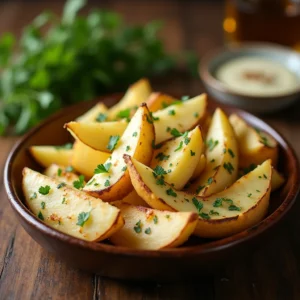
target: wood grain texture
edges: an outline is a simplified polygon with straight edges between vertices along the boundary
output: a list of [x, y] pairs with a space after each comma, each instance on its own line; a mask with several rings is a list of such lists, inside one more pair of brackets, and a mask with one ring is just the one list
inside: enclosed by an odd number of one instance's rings
[[[71, 268], [35, 243], [18, 224], [6, 199], [1, 172], [0, 197], [0, 299], [99, 299], [103, 300], [175, 299], [231, 299], [235, 300], [244, 299], [300, 299], [300, 220], [298, 214], [300, 207], [298, 202], [286, 221], [264, 245], [254, 251], [252, 255], [240, 261], [232, 263], [221, 269], [213, 276], [206, 276], [194, 283], [177, 283], [171, 284], [122, 282], [85, 273]], [[221, 27], [223, 8], [221, 4], [192, 1], [163, 1], [155, 0], [131, 1], [117, 1], [91, 2], [88, 6], [98, 5], [116, 10], [124, 15], [125, 19], [131, 23], [141, 23], [154, 19], [164, 19], [166, 25], [162, 33], [168, 49], [173, 53], [192, 48], [201, 56], [207, 51], [222, 44], [223, 37]], [[25, 24], [45, 8], [61, 13], [62, 1], [12, 2], [0, 3], [0, 34], [8, 30], [19, 34]], [[275, 115], [263, 117], [267, 121], [282, 133], [293, 146], [300, 158], [300, 123], [299, 119], [300, 103]], [[199, 80], [192, 80], [180, 74], [175, 74], [170, 77], [155, 80], [154, 85], [156, 89], [174, 93], [194, 95], [202, 91], [203, 87]], [[0, 139], [0, 166], [3, 168], [7, 154], [15, 142], [14, 138]]]

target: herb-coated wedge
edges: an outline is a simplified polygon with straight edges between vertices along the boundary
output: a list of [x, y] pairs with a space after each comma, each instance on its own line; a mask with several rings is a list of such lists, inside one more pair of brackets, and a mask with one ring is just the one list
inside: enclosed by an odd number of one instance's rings
[[174, 104], [153, 113], [153, 121], [154, 123], [156, 136], [155, 143], [158, 144], [169, 139], [173, 137], [172, 132], [174, 129], [182, 133], [195, 127], [200, 122], [206, 111], [207, 101], [206, 93], [200, 95], [186, 101], [179, 101], [179, 103]]
[[191, 180], [193, 180], [199, 177], [204, 170], [206, 166], [206, 162], [207, 163], [205, 154], [202, 153], [200, 156], [200, 158], [197, 164], [193, 174], [191, 178]]
[[148, 109], [146, 105], [142, 105], [137, 111], [131, 120], [122, 136], [112, 136], [107, 146], [113, 151], [111, 155], [103, 165], [100, 165], [96, 168], [94, 177], [88, 182], [84, 188], [85, 191], [96, 197], [98, 197], [106, 201], [115, 201], [123, 198], [133, 190], [128, 171], [123, 159], [123, 155], [126, 153], [132, 156], [138, 160], [146, 164], [149, 164], [151, 160], [153, 152], [152, 144], [155, 137], [153, 124], [149, 121], [151, 117]]
[[58, 180], [43, 175], [28, 168], [24, 168], [23, 173], [23, 190], [27, 206], [29, 207], [33, 214], [48, 225], [60, 231], [81, 239], [89, 241], [99, 241], [107, 238], [118, 230], [123, 226], [124, 221], [120, 213], [119, 209], [89, 195], [83, 192], [67, 186], [62, 186]]
[[73, 183], [80, 180], [79, 175], [78, 175], [73, 172], [74, 170], [74, 168], [70, 166], [66, 167], [57, 165], [58, 164], [53, 164], [46, 168], [43, 174], [54, 179], [56, 179], [68, 185], [73, 187]]
[[140, 106], [143, 102], [145, 102], [151, 93], [152, 89], [148, 80], [146, 79], [141, 79], [129, 87], [124, 96], [119, 102], [109, 109], [108, 114], [108, 118], [109, 120], [113, 120], [123, 118], [118, 114], [122, 111], [125, 111], [133, 109], [135, 109]]
[[272, 175], [271, 186], [271, 190], [272, 192], [278, 189], [284, 184], [285, 180], [285, 178], [274, 168], [272, 168]]
[[229, 120], [233, 127], [237, 138], [239, 150], [240, 157], [239, 162], [239, 167], [244, 168], [252, 164], [260, 164], [267, 159], [272, 159], [272, 165], [276, 167], [278, 159], [278, 148], [276, 140], [268, 134], [262, 131], [255, 129], [246, 123], [242, 118], [235, 114], [229, 116]]
[[105, 152], [95, 150], [87, 146], [78, 140], [74, 142], [72, 160], [71, 159], [71, 164], [77, 172], [84, 175], [86, 178], [90, 178], [94, 175], [94, 171], [97, 166], [104, 163], [108, 158], [109, 158], [110, 154]]
[[165, 108], [178, 100], [166, 94], [155, 92], [150, 95], [146, 102], [148, 109], [152, 112], [154, 112]]
[[225, 113], [221, 109], [217, 108], [213, 115], [206, 141], [207, 146], [206, 151], [206, 159], [207, 161], [205, 169], [192, 185], [190, 191], [195, 192], [202, 196], [207, 196], [220, 191], [232, 184], [237, 179], [238, 173], [238, 151], [237, 142], [232, 128]]
[[85, 113], [76, 119], [77, 122], [85, 123], [96, 122], [103, 122], [105, 121], [107, 117], [107, 113], [108, 109], [102, 102], [100, 102], [98, 103]]
[[122, 215], [125, 221], [125, 225], [109, 239], [115, 245], [138, 249], [150, 250], [154, 250], [177, 247], [184, 243], [194, 231], [196, 226], [198, 217], [196, 213], [186, 212], [170, 212], [157, 210], [140, 206], [135, 206], [127, 204], [123, 204], [119, 206]]
[[128, 124], [126, 121], [114, 121], [116, 122], [88, 123], [70, 122], [64, 125], [66, 129], [71, 133], [74, 138], [80, 141], [93, 149], [105, 152], [111, 152], [107, 147], [109, 140], [111, 136], [122, 135], [124, 132]]
[[153, 156], [150, 166], [157, 174], [159, 178], [164, 178], [164, 180], [170, 184], [173, 184], [174, 188], [181, 190], [191, 177], [199, 161], [202, 152], [203, 142], [200, 129], [198, 126], [190, 132], [187, 132], [181, 135], [177, 130], [176, 133], [177, 137], [164, 143], [161, 148], [155, 150]]
[[32, 146], [28, 149], [34, 159], [42, 166], [46, 168], [50, 166], [50, 165], [54, 163], [59, 165], [66, 166], [70, 165], [73, 153], [72, 144], [65, 144], [67, 145], [57, 146]]
[[259, 222], [265, 215], [268, 209], [271, 186], [271, 178], [272, 172], [270, 159], [246, 175], [242, 177], [227, 189], [219, 193], [206, 197], [197, 196], [181, 191], [175, 190], [171, 185], [161, 182], [157, 182], [157, 177], [153, 170], [125, 154], [124, 158], [127, 164], [132, 183], [138, 194], [153, 208], [162, 210], [198, 212], [199, 218], [195, 231], [198, 236], [209, 238], [218, 238], [228, 236], [234, 234], [252, 226]]

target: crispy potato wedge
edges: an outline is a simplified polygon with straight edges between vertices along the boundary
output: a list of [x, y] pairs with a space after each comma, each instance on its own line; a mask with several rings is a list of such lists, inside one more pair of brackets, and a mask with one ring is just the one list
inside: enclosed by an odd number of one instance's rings
[[184, 186], [189, 180], [193, 174], [196, 167], [200, 159], [201, 154], [203, 146], [203, 142], [201, 132], [198, 126], [190, 132], [187, 132], [183, 135], [168, 141], [163, 144], [161, 148], [155, 150], [153, 156], [150, 166], [154, 171], [157, 166], [161, 166], [166, 174], [163, 175], [166, 182], [173, 184], [174, 188], [181, 190]]
[[166, 94], [157, 92], [152, 92], [146, 102], [148, 108], [151, 112], [155, 112], [162, 109], [166, 108], [166, 106], [168, 106], [177, 101], [177, 99], [173, 98], [173, 97]]
[[231, 235], [241, 231], [254, 225], [264, 217], [268, 209], [271, 186], [271, 179], [272, 173], [271, 164], [271, 160], [268, 160], [246, 175], [242, 177], [225, 190], [216, 194], [206, 197], [200, 197], [181, 191], [177, 191], [170, 185], [166, 183], [162, 184], [157, 184], [157, 179], [153, 174], [153, 170], [127, 155], [123, 155], [127, 164], [132, 183], [137, 192], [151, 207], [162, 210], [179, 211], [190, 211], [199, 213], [199, 219], [195, 230], [195, 234], [206, 238], [219, 238]]
[[100, 122], [102, 123], [94, 122], [86, 123], [74, 122], [70, 122], [64, 125], [71, 134], [76, 140], [79, 140], [86, 145], [96, 150], [106, 152], [111, 152], [107, 147], [109, 140], [111, 136], [122, 135], [124, 132], [128, 124], [126, 121], [117, 121], [113, 122]]
[[65, 186], [59, 187], [60, 181], [43, 175], [28, 168], [24, 168], [23, 173], [23, 190], [27, 206], [29, 207], [33, 214], [50, 226], [60, 231], [81, 239], [89, 241], [99, 241], [107, 238], [118, 230], [123, 226], [124, 221], [120, 213], [119, 209], [89, 195], [81, 191]]
[[140, 206], [135, 206], [127, 204], [122, 204], [119, 206], [122, 215], [125, 221], [125, 225], [120, 230], [110, 237], [110, 241], [114, 244], [119, 246], [123, 246], [136, 249], [153, 250], [176, 247], [184, 243], [194, 231], [196, 226], [198, 217], [196, 213], [188, 212], [174, 212], [162, 211]]
[[239, 167], [244, 168], [252, 164], [258, 165], [270, 158], [272, 160], [272, 164], [275, 168], [277, 166], [278, 156], [278, 148], [276, 140], [273, 137], [266, 133], [255, 129], [246, 123], [242, 118], [235, 114], [229, 116], [229, 120], [235, 132], [237, 138], [239, 150]]
[[191, 180], [197, 179], [201, 174], [204, 170], [206, 166], [206, 162], [207, 163], [205, 154], [202, 153], [200, 156], [200, 158], [197, 164], [193, 174], [191, 178]]
[[158, 144], [169, 139], [173, 137], [172, 132], [173, 128], [177, 129], [180, 133], [182, 133], [195, 127], [200, 122], [206, 111], [207, 102], [207, 98], [206, 94], [202, 94], [187, 101], [182, 102], [178, 104], [171, 105], [161, 110], [157, 111], [153, 113], [153, 117], [155, 129], [156, 136], [155, 143]]
[[285, 180], [285, 179], [273, 166], [272, 171], [271, 188], [271, 190], [272, 192], [278, 189], [284, 184]]
[[71, 164], [75, 169], [78, 172], [82, 174], [87, 178], [89, 178], [93, 177], [95, 168], [99, 165], [104, 163], [110, 156], [110, 154], [105, 152], [95, 150], [87, 146], [80, 141], [78, 140], [74, 142], [72, 159], [71, 160]]
[[149, 164], [151, 160], [153, 152], [152, 144], [155, 138], [154, 128], [153, 123], [149, 122], [150, 114], [146, 105], [142, 105], [137, 111], [131, 120], [121, 138], [118, 136], [112, 137], [115, 149], [107, 160], [103, 167], [107, 168], [107, 171], [95, 174], [91, 180], [85, 185], [84, 190], [88, 193], [105, 201], [115, 201], [123, 198], [132, 191], [133, 188], [130, 179], [126, 166], [123, 160], [124, 153], [127, 153], [143, 163]]
[[190, 188], [190, 191], [195, 192], [202, 196], [208, 196], [218, 192], [229, 186], [237, 179], [238, 173], [238, 151], [237, 142], [232, 128], [225, 113], [219, 108], [217, 108], [213, 115], [206, 142], [207, 144], [206, 154], [207, 162], [205, 169], [201, 174], [199, 178], [194, 182]]
[[52, 164], [47, 168], [45, 169], [44, 174], [45, 175], [52, 178], [65, 183], [70, 186], [73, 187], [73, 182], [79, 180], [79, 176], [73, 172], [69, 170], [71, 168], [69, 167], [60, 166], [56, 164]]
[[108, 118], [109, 120], [113, 120], [118, 119], [118, 114], [122, 111], [127, 109], [131, 109], [139, 106], [144, 102], [145, 102], [151, 93], [152, 89], [148, 80], [146, 79], [141, 79], [129, 87], [124, 96], [119, 102], [109, 109], [108, 114]]
[[34, 159], [42, 166], [46, 168], [50, 166], [50, 165], [54, 163], [59, 165], [66, 166], [70, 165], [73, 153], [73, 149], [66, 149], [62, 147], [52, 146], [32, 146], [28, 149]]
[[77, 118], [76, 119], [77, 122], [84, 123], [97, 122], [97, 118], [98, 118], [100, 114], [103, 114], [104, 119], [106, 114], [108, 110], [108, 108], [101, 102], [98, 103], [85, 113]]

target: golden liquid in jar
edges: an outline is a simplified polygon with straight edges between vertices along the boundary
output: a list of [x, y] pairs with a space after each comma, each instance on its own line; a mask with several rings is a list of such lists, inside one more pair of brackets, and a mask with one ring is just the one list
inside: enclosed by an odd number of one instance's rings
[[226, 0], [225, 5], [225, 16], [223, 24], [223, 28], [225, 33], [225, 37], [228, 42], [253, 41], [259, 41], [272, 42], [291, 47], [300, 52], [300, 0]]

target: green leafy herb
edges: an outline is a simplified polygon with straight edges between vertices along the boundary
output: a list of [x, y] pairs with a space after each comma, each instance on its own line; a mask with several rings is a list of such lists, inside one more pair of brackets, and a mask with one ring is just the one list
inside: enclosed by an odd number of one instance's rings
[[240, 211], [241, 209], [242, 208], [235, 206], [237, 205], [231, 205], [227, 208], [231, 211]]
[[199, 194], [202, 189], [206, 187], [204, 185], [202, 186], [198, 186], [196, 190], [196, 194]]
[[151, 234], [151, 228], [149, 227], [145, 229], [145, 234], [149, 234], [147, 235]]
[[203, 203], [197, 200], [198, 199], [194, 197], [193, 196], [192, 201], [198, 212], [199, 215], [203, 207]]
[[65, 204], [66, 202], [66, 198], [64, 197], [62, 201], [62, 204]]
[[74, 180], [73, 185], [76, 189], [80, 189], [84, 187], [84, 176], [82, 175], [80, 175], [78, 180], [75, 181]]
[[109, 187], [110, 185], [110, 181], [107, 179], [104, 184], [105, 187]]
[[103, 113], [99, 113], [97, 117], [95, 119], [96, 122], [103, 122], [107, 120], [107, 114]]
[[45, 206], [46, 204], [43, 200], [41, 203], [41, 208], [44, 209], [45, 209]]
[[35, 192], [30, 196], [30, 200], [36, 199], [37, 197], [37, 193]]
[[212, 184], [213, 182], [213, 178], [211, 177], [209, 177], [207, 181], [208, 184]]
[[211, 151], [217, 146], [219, 142], [218, 140], [213, 140], [211, 137], [207, 142], [207, 144], [206, 142], [209, 151]]
[[264, 173], [263, 175], [266, 180], [267, 178], [267, 177]]
[[95, 181], [97, 179], [93, 178], [87, 183], [87, 187], [88, 186], [92, 185]]
[[194, 113], [194, 117], [197, 118], [199, 117], [199, 115], [196, 111], [196, 113]]
[[137, 134], [139, 133], [135, 132], [131, 135], [134, 137], [137, 137]]
[[209, 214], [202, 212], [198, 215], [202, 218], [205, 219], [210, 219], [210, 218]]
[[129, 151], [130, 150], [130, 146], [128, 144], [126, 147], [126, 151]]
[[256, 190], [256, 192], [260, 192], [260, 190]]
[[80, 214], [79, 212], [78, 219], [76, 225], [80, 225], [78, 226], [83, 227], [85, 223], [89, 220], [90, 216], [90, 212], [81, 212]]
[[67, 185], [66, 184], [65, 182], [62, 182], [57, 185], [57, 189], [59, 189]]
[[125, 172], [127, 170], [127, 166], [124, 166], [121, 170]]
[[120, 136], [118, 135], [114, 136], [110, 136], [109, 142], [107, 146], [107, 149], [111, 151], [113, 151], [115, 148], [120, 138]]
[[173, 135], [174, 137], [178, 137], [183, 135], [175, 128], [172, 128], [170, 132], [172, 136]]
[[158, 224], [158, 219], [157, 215], [154, 215], [153, 220], [154, 224]]
[[174, 189], [170, 188], [167, 190], [166, 191], [167, 195], [174, 196], [172, 197], [177, 197], [177, 193], [172, 190]]
[[150, 112], [150, 115], [153, 121], [158, 121], [159, 119], [159, 117], [155, 117], [153, 114], [153, 112]]
[[270, 147], [269, 143], [268, 145], [268, 140], [265, 136], [261, 136], [260, 139], [261, 137], [260, 142], [264, 144], [265, 146]]
[[163, 155], [165, 154], [161, 152], [159, 153], [155, 156], [155, 160], [156, 159], [160, 161], [168, 160], [170, 156], [171, 155]]
[[228, 152], [233, 159], [235, 156], [234, 151], [233, 153], [232, 148], [231, 150], [229, 147]]
[[117, 118], [122, 118], [120, 119], [124, 118], [128, 120], [130, 120], [130, 114], [131, 110], [129, 108], [121, 111], [117, 114]]
[[75, 169], [71, 166], [67, 166], [65, 169], [66, 172], [73, 172], [74, 170]]
[[188, 100], [191, 98], [187, 95], [185, 95], [181, 97], [181, 101], [183, 101], [183, 102]]
[[182, 140], [179, 144], [179, 146], [174, 150], [175, 152], [180, 150], [183, 146], [183, 142]]
[[225, 154], [227, 150], [226, 149], [225, 147], [223, 150], [224, 155]]
[[253, 196], [252, 195], [252, 193], [250, 193], [246, 196], [249, 197]]
[[40, 220], [44, 220], [44, 217], [41, 211], [39, 211], [38, 216], [38, 217]]
[[226, 198], [217, 198], [213, 204], [214, 207], [219, 207], [223, 206], [223, 202], [225, 202], [229, 204], [228, 209], [231, 211], [239, 211], [242, 209], [240, 208], [235, 205], [234, 204], [232, 199]]
[[141, 233], [142, 229], [142, 227], [141, 220], [140, 220], [135, 224], [134, 229], [134, 231], [137, 233]]
[[107, 173], [108, 173], [110, 169], [112, 164], [109, 162], [105, 164], [102, 164], [98, 165], [96, 169], [94, 170], [94, 174]]
[[146, 114], [146, 118], [148, 123], [151, 124], [153, 124], [153, 121], [152, 114], [148, 114], [150, 115]]
[[191, 139], [189, 137], [185, 137], [184, 139], [184, 143], [187, 145], [188, 145]]
[[50, 191], [50, 189], [51, 189], [49, 185], [45, 185], [47, 186], [41, 186], [38, 191], [39, 191], [39, 193], [43, 195], [47, 195]]
[[57, 175], [60, 177], [62, 174], [62, 169], [60, 167], [57, 171]]
[[195, 156], [195, 151], [194, 153], [191, 149], [190, 152], [191, 156]]
[[168, 219], [170, 219], [170, 215], [168, 215], [164, 216]]
[[162, 147], [162, 144], [155, 145], [155, 141], [153, 139], [152, 142], [152, 148], [154, 149], [158, 149]]
[[164, 168], [158, 165], [153, 169], [153, 170], [156, 175], [164, 175], [168, 173], [164, 170]]
[[213, 211], [215, 210], [210, 210], [209, 214], [212, 215], [219, 215], [219, 212]]
[[228, 174], [232, 174], [232, 172], [234, 169], [234, 168], [230, 162], [225, 163], [227, 162], [225, 162], [223, 165], [224, 169], [225, 169], [230, 173]]
[[67, 144], [56, 146], [54, 146], [56, 150], [63, 150], [61, 149], [69, 150], [73, 148], [73, 147], [72, 143], [65, 143]]
[[215, 159], [211, 159], [210, 161], [211, 163], [215, 162]]
[[170, 110], [168, 112], [169, 115], [173, 115], [173, 117], [176, 113], [174, 109]]

